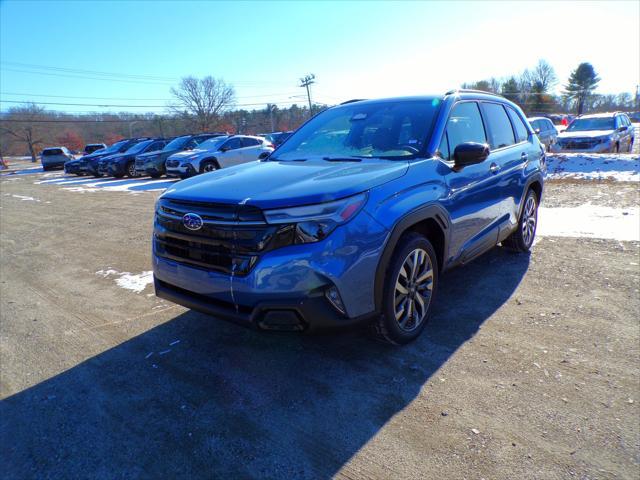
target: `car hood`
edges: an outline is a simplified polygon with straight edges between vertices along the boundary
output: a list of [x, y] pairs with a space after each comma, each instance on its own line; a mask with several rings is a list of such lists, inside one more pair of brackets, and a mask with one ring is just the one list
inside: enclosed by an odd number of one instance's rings
[[564, 131], [558, 134], [558, 138], [591, 138], [611, 135], [615, 132], [612, 130], [591, 130], [587, 131]]
[[170, 158], [178, 160], [188, 158], [194, 158], [201, 154], [209, 152], [208, 150], [200, 149], [194, 149], [192, 150], [188, 150], [180, 151], [171, 155]]
[[218, 170], [176, 183], [164, 193], [163, 197], [179, 200], [234, 204], [247, 204], [266, 209], [327, 202], [359, 193], [400, 177], [408, 170], [409, 162], [374, 159], [367, 159], [360, 162], [332, 162], [318, 159], [303, 161], [257, 161]]

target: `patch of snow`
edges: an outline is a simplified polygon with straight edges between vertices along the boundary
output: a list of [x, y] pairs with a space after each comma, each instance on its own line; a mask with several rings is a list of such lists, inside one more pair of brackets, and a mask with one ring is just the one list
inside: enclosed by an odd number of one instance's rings
[[566, 178], [590, 180], [609, 180], [631, 182], [640, 182], [640, 155], [636, 154], [591, 154], [579, 153], [569, 154], [547, 154], [547, 177], [551, 179], [561, 179]]
[[587, 204], [577, 207], [568, 207], [552, 208], [540, 207], [538, 214], [538, 224], [536, 234], [542, 236], [577, 237], [611, 239], [623, 241], [640, 241], [640, 207], [618, 208]]
[[9, 196], [10, 195], [11, 197], [20, 199], [22, 201], [31, 201], [40, 202], [40, 200], [30, 196], [19, 195], [13, 194], [5, 194], [5, 196]]
[[136, 293], [140, 293], [149, 285], [153, 282], [153, 271], [146, 271], [139, 274], [132, 274], [129, 272], [119, 272], [116, 270], [110, 268], [105, 270], [100, 270], [94, 273], [105, 278], [111, 276], [119, 276], [115, 281], [118, 286], [132, 291]]

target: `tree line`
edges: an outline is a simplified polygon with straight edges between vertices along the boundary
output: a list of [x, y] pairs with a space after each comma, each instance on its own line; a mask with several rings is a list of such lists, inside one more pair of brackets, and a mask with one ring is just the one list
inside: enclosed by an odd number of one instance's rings
[[[45, 147], [63, 145], [72, 150], [80, 151], [86, 143], [101, 143], [110, 144], [120, 139], [133, 136], [172, 137], [197, 132], [219, 132], [257, 134], [266, 132], [294, 130], [311, 117], [328, 106], [312, 103], [311, 112], [307, 106], [292, 105], [284, 108], [269, 103], [264, 109], [237, 109], [234, 87], [223, 80], [208, 76], [201, 79], [186, 76], [171, 92], [173, 100], [167, 107], [167, 112], [162, 114], [107, 113], [73, 114], [48, 110], [34, 103], [18, 106], [0, 114], [0, 155], [30, 155], [34, 162], [38, 153]], [[500, 94], [519, 105], [527, 115], [550, 113], [586, 113], [619, 110], [639, 110], [638, 99], [627, 93], [602, 95], [595, 92], [600, 79], [591, 63], [581, 63], [569, 76], [560, 95], [552, 93], [559, 82], [552, 65], [541, 59], [535, 67], [503, 79], [491, 78], [463, 84], [461, 88], [469, 88]]]

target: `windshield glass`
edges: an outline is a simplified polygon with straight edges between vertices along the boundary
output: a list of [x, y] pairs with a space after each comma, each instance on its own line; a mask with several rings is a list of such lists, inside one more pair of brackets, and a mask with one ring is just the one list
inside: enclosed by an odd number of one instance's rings
[[129, 140], [124, 140], [115, 143], [109, 147], [105, 149], [104, 149], [99, 153], [115, 153], [119, 151], [121, 147], [125, 145], [128, 141]]
[[441, 103], [438, 98], [418, 101], [386, 101], [367, 103], [355, 103], [328, 110], [318, 115], [298, 130], [276, 151], [274, 160], [301, 160], [313, 156], [332, 157], [356, 157], [365, 158], [378, 157], [392, 159], [404, 159], [413, 157], [421, 151], [430, 134], [433, 123]]
[[613, 117], [595, 117], [593, 118], [582, 118], [574, 120], [565, 131], [578, 131], [601, 130], [614, 130], [614, 121]]
[[126, 152], [128, 154], [133, 154], [141, 152], [145, 148], [154, 141], [152, 140], [147, 140], [149, 141], [144, 141], [136, 144], [129, 148]]
[[227, 139], [227, 137], [214, 137], [216, 138], [211, 138], [201, 143], [197, 146], [197, 149], [208, 150], [215, 150], [224, 143]]
[[192, 137], [187, 135], [187, 136], [178, 137], [174, 139], [165, 146], [163, 150], [165, 151], [182, 149], [181, 148], [185, 145], [184, 144]]

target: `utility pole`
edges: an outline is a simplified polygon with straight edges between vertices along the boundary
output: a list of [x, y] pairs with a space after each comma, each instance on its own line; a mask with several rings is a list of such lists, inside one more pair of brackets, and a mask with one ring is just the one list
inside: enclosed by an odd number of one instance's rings
[[273, 113], [276, 107], [276, 105], [272, 104], [267, 104], [267, 108], [269, 113], [270, 120], [271, 132], [273, 132], [275, 131], [274, 122]]
[[305, 87], [307, 92], [308, 101], [309, 107], [309, 111], [311, 117], [312, 115], [312, 105], [309, 86], [315, 83], [315, 76], [314, 74], [310, 74], [300, 79], [300, 87]]

